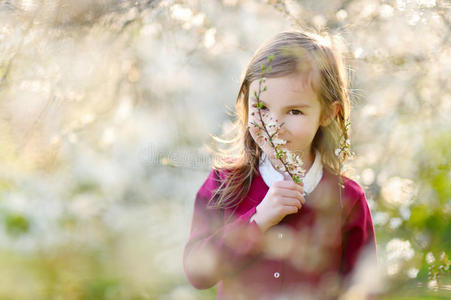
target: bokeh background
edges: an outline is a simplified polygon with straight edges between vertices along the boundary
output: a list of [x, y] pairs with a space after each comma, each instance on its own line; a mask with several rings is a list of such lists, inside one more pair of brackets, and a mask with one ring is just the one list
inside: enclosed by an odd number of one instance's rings
[[[326, 30], [341, 39], [351, 84], [352, 106], [352, 148], [357, 157], [348, 164], [354, 179], [364, 187], [371, 210], [376, 231], [381, 267], [379, 282], [371, 269], [366, 271], [368, 288], [378, 290], [385, 299], [449, 299], [451, 295], [450, 265], [451, 233], [450, 211], [451, 111], [450, 1], [440, 0], [322, 0], [299, 1], [215, 0], [131, 1], [121, 0], [2, 0], [0, 4], [0, 299], [215, 299], [216, 289], [196, 290], [186, 281], [182, 265], [182, 252], [189, 233], [194, 197], [210, 170], [212, 157], [208, 149], [212, 135], [219, 135], [230, 127], [241, 74], [252, 54], [263, 41], [281, 30], [298, 29]], [[359, 292], [347, 294], [346, 299], [358, 299]]]

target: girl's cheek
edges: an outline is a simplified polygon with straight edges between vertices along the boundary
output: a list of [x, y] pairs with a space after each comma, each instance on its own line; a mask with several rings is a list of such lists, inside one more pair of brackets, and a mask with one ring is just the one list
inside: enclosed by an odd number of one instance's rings
[[263, 139], [260, 133], [260, 130], [256, 128], [252, 125], [250, 125], [250, 131], [251, 135], [256, 143], [260, 146], [261, 146]]
[[263, 149], [266, 147], [262, 131], [258, 128], [251, 124], [249, 124], [249, 130], [251, 135], [255, 142], [259, 147]]
[[[257, 133], [260, 131], [262, 130], [258, 128], [261, 127], [262, 127], [261, 122], [259, 119], [253, 116], [249, 116], [248, 127], [250, 128], [251, 132], [256, 134]], [[258, 126], [255, 125], [257, 124]]]
[[249, 122], [248, 125], [249, 131], [251, 135], [254, 139], [255, 140], [257, 132], [256, 128], [255, 127], [252, 123]]

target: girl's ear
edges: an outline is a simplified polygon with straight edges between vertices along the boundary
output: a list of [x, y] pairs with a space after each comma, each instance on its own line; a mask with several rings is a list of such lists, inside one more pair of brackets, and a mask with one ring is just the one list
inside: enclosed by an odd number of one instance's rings
[[338, 101], [335, 101], [330, 104], [329, 111], [330, 112], [329, 115], [324, 116], [320, 122], [320, 126], [322, 126], [324, 127], [330, 124], [332, 121], [337, 115], [337, 114], [340, 109], [340, 105]]

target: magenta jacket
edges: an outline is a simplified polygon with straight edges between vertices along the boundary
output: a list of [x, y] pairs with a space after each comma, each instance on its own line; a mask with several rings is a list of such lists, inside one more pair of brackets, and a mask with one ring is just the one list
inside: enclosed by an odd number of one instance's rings
[[310, 195], [305, 196], [306, 202], [299, 212], [285, 216], [280, 223], [263, 233], [255, 221], [250, 222], [250, 218], [256, 211], [256, 207], [263, 199], [269, 188], [257, 170], [246, 198], [237, 207], [230, 209], [213, 209], [207, 208], [208, 201], [218, 186], [218, 176], [224, 178], [221, 172], [212, 170], [196, 195], [189, 239], [185, 246], [183, 261], [185, 273], [190, 283], [197, 289], [206, 289], [218, 284], [218, 300], [259, 299], [336, 299], [353, 274], [359, 258], [366, 257], [372, 262], [377, 263], [376, 240], [370, 212], [363, 189], [358, 183], [342, 175], [344, 187], [341, 193], [341, 202], [338, 184], [338, 177], [329, 172], [324, 167], [322, 179]]

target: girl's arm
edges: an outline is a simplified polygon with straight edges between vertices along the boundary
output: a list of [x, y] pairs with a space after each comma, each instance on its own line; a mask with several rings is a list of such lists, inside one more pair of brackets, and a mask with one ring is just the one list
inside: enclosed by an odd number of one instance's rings
[[218, 185], [215, 170], [212, 170], [204, 183], [196, 195], [189, 239], [184, 249], [183, 261], [185, 274], [192, 285], [199, 289], [206, 289], [212, 287], [220, 280], [238, 271], [242, 268], [261, 252], [263, 244], [263, 238], [264, 234], [255, 221], [249, 222], [251, 217], [256, 211], [255, 207], [231, 222], [224, 225], [224, 219], [222, 211], [217, 209], [207, 209], [207, 204], [212, 194]]
[[343, 239], [342, 242], [342, 258], [340, 272], [343, 276], [345, 285], [350, 285], [350, 277], [354, 272], [356, 267], [360, 266], [371, 267], [377, 267], [377, 251], [375, 233], [371, 214], [364, 191], [357, 183], [350, 181], [348, 191], [345, 189], [344, 193], [351, 194], [351, 198], [357, 199], [351, 205], [349, 212], [346, 217], [342, 232]]

